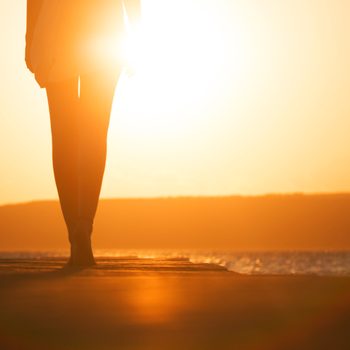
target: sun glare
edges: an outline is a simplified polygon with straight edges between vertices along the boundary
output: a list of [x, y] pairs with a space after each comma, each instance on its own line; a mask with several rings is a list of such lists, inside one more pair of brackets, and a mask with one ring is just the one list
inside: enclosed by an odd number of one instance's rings
[[227, 66], [228, 49], [223, 34], [220, 17], [194, 1], [181, 5], [167, 3], [165, 7], [161, 2], [147, 2], [143, 9], [143, 19], [137, 31], [129, 32], [123, 43], [123, 58], [128, 64], [120, 79], [115, 99], [114, 112], [118, 121], [110, 128], [118, 128], [120, 133], [127, 137], [139, 139], [143, 137], [152, 138], [156, 141], [165, 137], [175, 137], [199, 127], [200, 122], [207, 116], [206, 110], [215, 104], [215, 97], [220, 94], [218, 86], [222, 88]]

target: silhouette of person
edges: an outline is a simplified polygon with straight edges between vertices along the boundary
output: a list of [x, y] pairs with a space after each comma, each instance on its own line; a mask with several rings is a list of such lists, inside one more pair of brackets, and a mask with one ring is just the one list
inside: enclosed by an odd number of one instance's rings
[[105, 167], [107, 146], [107, 135], [114, 92], [121, 70], [121, 61], [114, 53], [124, 29], [125, 13], [131, 26], [139, 20], [141, 11], [140, 0], [27, 0], [27, 22], [25, 60], [28, 67], [41, 87], [46, 89], [49, 108], [52, 139], [52, 153], [54, 174], [62, 212], [66, 223], [71, 250], [68, 265], [77, 266], [89, 266], [95, 264], [91, 243], [91, 236]]

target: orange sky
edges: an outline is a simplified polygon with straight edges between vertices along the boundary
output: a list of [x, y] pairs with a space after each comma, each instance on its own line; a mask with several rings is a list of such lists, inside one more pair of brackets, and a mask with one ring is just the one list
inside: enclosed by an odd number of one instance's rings
[[[143, 42], [147, 44], [147, 52], [141, 47], [143, 61], [136, 59], [136, 74], [133, 78], [121, 77], [115, 100], [109, 136], [109, 153], [102, 197], [133, 197], [174, 195], [257, 194], [271, 192], [313, 192], [350, 191], [350, 71], [348, 67], [350, 60], [350, 2], [346, 0], [265, 0], [143, 0]], [[0, 189], [0, 203], [57, 197], [52, 173], [49, 119], [44, 90], [40, 90], [24, 63], [25, 0], [1, 0], [0, 5], [0, 104], [1, 108], [0, 149], [1, 168]]]

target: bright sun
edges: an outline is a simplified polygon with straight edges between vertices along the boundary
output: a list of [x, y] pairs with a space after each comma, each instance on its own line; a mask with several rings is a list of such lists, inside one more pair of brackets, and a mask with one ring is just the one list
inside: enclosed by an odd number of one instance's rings
[[114, 109], [114, 119], [110, 133], [114, 133], [113, 129], [126, 138], [137, 139], [143, 138], [152, 139], [156, 142], [165, 137], [176, 137], [188, 132], [197, 127], [207, 115], [206, 111], [212, 107], [216, 96], [220, 95], [219, 87], [224, 87], [225, 75], [227, 71], [229, 53], [222, 26], [222, 18], [199, 1], [181, 1], [177, 2], [147, 1], [143, 7], [143, 18], [139, 32], [132, 35], [125, 41], [123, 53], [135, 73], [130, 77], [124, 72], [121, 76], [115, 98]]

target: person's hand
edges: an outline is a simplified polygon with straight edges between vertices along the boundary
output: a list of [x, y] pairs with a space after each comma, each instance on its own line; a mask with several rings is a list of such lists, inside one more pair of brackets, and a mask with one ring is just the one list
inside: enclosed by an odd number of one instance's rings
[[33, 70], [34, 70], [32, 64], [30, 54], [31, 49], [30, 45], [26, 44], [25, 51], [25, 60], [27, 68], [33, 73], [34, 73]]

